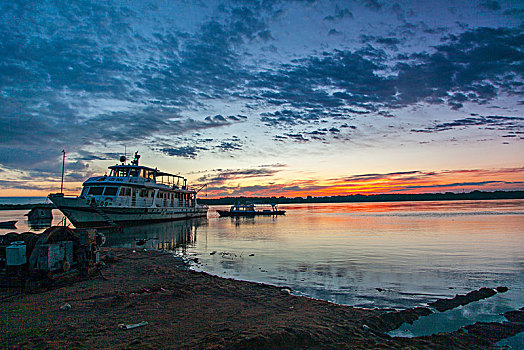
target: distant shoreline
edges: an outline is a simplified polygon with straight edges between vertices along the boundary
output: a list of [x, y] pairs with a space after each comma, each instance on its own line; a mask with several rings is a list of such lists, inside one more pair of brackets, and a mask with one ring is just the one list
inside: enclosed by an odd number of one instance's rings
[[[288, 204], [327, 203], [351, 203], [374, 202], [400, 202], [405, 201], [409, 202], [428, 201], [484, 200], [524, 199], [524, 191], [497, 191], [493, 192], [475, 191], [466, 193], [453, 193], [449, 192], [445, 193], [417, 194], [389, 194], [367, 195], [332, 196], [326, 197], [281, 197], [225, 197], [213, 199], [198, 198], [199, 204], [218, 205], [230, 205], [238, 203], [245, 204]], [[36, 206], [40, 207], [57, 208], [51, 203], [41, 203], [33, 204], [27, 203], [25, 204], [0, 204], [0, 210], [20, 210], [31, 209]], [[16, 197], [19, 200], [23, 197]]]
[[46, 203], [48, 204], [41, 203], [43, 204], [0, 204], [0, 210], [20, 210], [31, 209], [34, 207], [42, 207], [55, 209], [56, 207], [55, 205], [51, 203]]
[[465, 200], [489, 200], [512, 199], [524, 199], [524, 191], [496, 191], [492, 192], [476, 191], [465, 193], [454, 193], [450, 192], [442, 193], [418, 194], [396, 194], [358, 195], [338, 196], [316, 197], [309, 196], [307, 197], [296, 197], [292, 198], [282, 197], [227, 197], [212, 199], [199, 198], [198, 202], [202, 204], [215, 205], [230, 205], [238, 203], [244, 204], [248, 203], [259, 204], [290, 204], [313, 203], [347, 203], [370, 202], [395, 202], [406, 201], [410, 202], [423, 201], [442, 201]]

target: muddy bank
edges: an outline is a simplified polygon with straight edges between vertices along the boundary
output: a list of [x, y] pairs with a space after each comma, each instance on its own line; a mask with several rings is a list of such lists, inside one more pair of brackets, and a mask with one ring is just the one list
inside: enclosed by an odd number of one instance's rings
[[[481, 348], [500, 338], [523, 331], [523, 323], [477, 325], [471, 329], [425, 337], [409, 338], [392, 338], [384, 333], [400, 326], [404, 322], [410, 322], [432, 311], [423, 307], [404, 311], [359, 309], [291, 295], [283, 288], [222, 278], [183, 269], [170, 254], [151, 251], [137, 251], [112, 249], [102, 276], [34, 294], [11, 295], [0, 300], [0, 344], [5, 348], [104, 348], [121, 349], [186, 348], [209, 349], [234, 348], [313, 348], [448, 349], [452, 343], [454, 349]], [[120, 329], [121, 325], [143, 324], [133, 329]], [[488, 328], [494, 336], [485, 337]], [[515, 320], [520, 320], [518, 314], [512, 315]]]

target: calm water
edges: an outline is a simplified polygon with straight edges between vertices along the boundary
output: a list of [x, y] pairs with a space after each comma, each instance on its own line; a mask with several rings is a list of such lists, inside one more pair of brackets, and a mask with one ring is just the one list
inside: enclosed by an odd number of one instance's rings
[[[404, 308], [422, 305], [443, 297], [449, 298], [482, 287], [508, 286], [509, 292], [455, 310], [430, 316], [412, 326], [401, 328], [397, 334], [416, 335], [456, 329], [463, 325], [479, 321], [500, 321], [502, 312], [524, 306], [524, 200], [519, 200], [484, 201], [306, 204], [280, 206], [287, 211], [286, 216], [245, 218], [219, 218], [216, 212], [217, 207], [212, 207], [207, 219], [151, 225], [129, 229], [122, 234], [108, 234], [107, 245], [133, 247], [137, 238], [151, 238], [144, 247], [169, 249], [199, 260], [192, 265], [194, 269], [226, 277], [289, 286], [297, 293], [338, 303], [366, 307], [387, 307]], [[29, 230], [23, 211], [0, 211], [0, 221], [19, 218], [18, 231]], [[62, 216], [55, 211], [55, 223]], [[10, 231], [0, 229], [0, 234]]]
[[49, 203], [49, 200], [45, 197], [0, 197], [0, 204], [36, 204]]

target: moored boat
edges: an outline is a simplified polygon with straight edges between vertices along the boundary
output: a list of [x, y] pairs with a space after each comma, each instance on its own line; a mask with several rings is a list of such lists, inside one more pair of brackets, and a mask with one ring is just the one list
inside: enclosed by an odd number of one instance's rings
[[66, 197], [62, 193], [50, 194], [49, 198], [64, 215], [77, 227], [115, 226], [139, 224], [150, 222], [178, 220], [206, 216], [208, 207], [197, 203], [197, 196], [198, 190], [187, 186], [187, 181], [184, 177], [160, 171], [155, 168], [138, 165], [140, 156], [135, 152], [135, 159], [129, 164], [125, 164], [126, 158], [121, 156], [122, 164], [109, 167], [110, 171], [109, 175], [88, 178], [83, 184], [83, 189], [80, 195], [76, 197]]
[[229, 210], [217, 210], [218, 214], [222, 217], [246, 216], [267, 215], [284, 215], [286, 210], [278, 210], [276, 204], [271, 204], [271, 209], [256, 210], [254, 204], [250, 204], [246, 205], [234, 204], [236, 205], [231, 206]]

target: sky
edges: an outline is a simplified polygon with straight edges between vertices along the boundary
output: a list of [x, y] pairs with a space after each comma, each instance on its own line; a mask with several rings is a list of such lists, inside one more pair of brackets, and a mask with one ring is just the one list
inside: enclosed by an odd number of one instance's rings
[[383, 1], [379, 0], [315, 1], [248, 0], [244, 1], [110, 1], [12, 1], [0, 1], [0, 196], [41, 196], [60, 191], [63, 148], [66, 152], [64, 193], [77, 195], [87, 177], [101, 175], [124, 154], [141, 153], [141, 164], [187, 177], [190, 186], [208, 185], [201, 193], [211, 197], [234, 196], [323, 196], [355, 194], [524, 190], [524, 2], [491, 0], [469, 1]]

